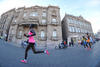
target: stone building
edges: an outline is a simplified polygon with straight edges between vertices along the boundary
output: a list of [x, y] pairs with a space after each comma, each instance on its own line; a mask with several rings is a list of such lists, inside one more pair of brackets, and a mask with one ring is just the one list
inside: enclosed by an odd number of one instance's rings
[[33, 6], [31, 7], [22, 7], [17, 9], [13, 9], [9, 11], [8, 11], [1, 15], [1, 23], [4, 23], [1, 25], [5, 26], [1, 29], [0, 28], [1, 32], [4, 28], [3, 34], [7, 34], [7, 40], [10, 41], [14, 42], [18, 45], [16, 46], [20, 46], [20, 44], [23, 40], [27, 40], [27, 38], [23, 36], [25, 34], [23, 33], [28, 33], [29, 29], [29, 25], [32, 24], [34, 31], [35, 29], [36, 34], [35, 39], [38, 45], [38, 46], [49, 47], [53, 47], [58, 44], [58, 43], [62, 41], [62, 31], [61, 27], [60, 12], [60, 8], [57, 6], [50, 6], [46, 7], [38, 6]]
[[[12, 9], [6, 12], [1, 15], [0, 24], [0, 36], [5, 36], [6, 34], [8, 38], [8, 35], [11, 23], [13, 19], [14, 9]], [[7, 38], [6, 39], [7, 41]]]
[[86, 35], [86, 33], [90, 33], [88, 34], [93, 36], [93, 32], [92, 27], [90, 22], [86, 20], [81, 16], [79, 16], [79, 17], [67, 14], [65, 14], [65, 16], [62, 21], [62, 28], [63, 40], [67, 40], [69, 44], [70, 40], [71, 42], [71, 38], [75, 41], [73, 42], [78, 42], [76, 41], [81, 40], [82, 36]]

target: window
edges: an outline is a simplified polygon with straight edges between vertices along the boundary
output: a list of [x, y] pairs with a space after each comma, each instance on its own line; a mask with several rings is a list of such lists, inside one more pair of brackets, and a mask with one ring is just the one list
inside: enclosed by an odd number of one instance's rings
[[56, 19], [54, 18], [53, 17], [52, 22], [56, 22]]
[[78, 28], [76, 28], [76, 32], [78, 32]]
[[82, 22], [80, 22], [80, 25], [82, 25]]
[[22, 35], [22, 31], [20, 30], [18, 35], [21, 36]]
[[76, 27], [74, 27], [75, 33], [76, 31]]
[[78, 21], [76, 19], [76, 24], [78, 24]]
[[86, 33], [86, 30], [82, 29], [82, 33]]
[[32, 16], [38, 16], [38, 13], [37, 12], [33, 12], [29, 15]]
[[74, 20], [70, 19], [70, 22], [73, 23], [73, 21]]
[[87, 28], [89, 28], [89, 24], [87, 24]]
[[82, 21], [82, 26], [84, 26], [83, 22]]
[[87, 33], [87, 30], [85, 30], [85, 33]]
[[68, 27], [69, 32], [70, 31], [70, 27]]
[[80, 25], [80, 23], [81, 22], [77, 21], [78, 25]]
[[[22, 38], [22, 30], [19, 30], [17, 36], [17, 38], [20, 38], [18, 39]], [[11, 32], [13, 32], [12, 30]]]
[[85, 23], [83, 24], [84, 26], [85, 28]]
[[78, 29], [75, 27], [69, 27], [69, 31], [72, 32], [78, 32]]
[[76, 20], [74, 20], [74, 23], [77, 24]]
[[69, 19], [69, 23], [72, 23], [72, 21], [73, 20]]
[[45, 24], [46, 23], [46, 19], [42, 19], [42, 23]]
[[69, 31], [72, 32], [72, 27], [69, 27]]
[[72, 32], [74, 32], [74, 28], [72, 26], [71, 29], [72, 27]]
[[68, 23], [70, 23], [70, 19], [67, 19]]
[[71, 32], [75, 32], [75, 27], [69, 27], [69, 31]]
[[16, 23], [16, 20], [15, 21]]
[[81, 32], [80, 29], [81, 28], [78, 28], [78, 32]]
[[24, 13], [24, 17], [26, 17], [26, 13]]
[[73, 20], [73, 23], [76, 24], [75, 20]]
[[72, 28], [72, 32], [75, 32], [75, 28], [73, 26]]
[[85, 30], [83, 28], [83, 33], [85, 33]]
[[82, 33], [82, 29], [80, 29], [81, 34]]
[[46, 17], [46, 12], [43, 12], [42, 15], [44, 17]]
[[45, 33], [42, 29], [41, 34], [41, 38], [44, 38], [45, 37]]
[[56, 37], [57, 36], [56, 31], [55, 29], [53, 32], [53, 37]]

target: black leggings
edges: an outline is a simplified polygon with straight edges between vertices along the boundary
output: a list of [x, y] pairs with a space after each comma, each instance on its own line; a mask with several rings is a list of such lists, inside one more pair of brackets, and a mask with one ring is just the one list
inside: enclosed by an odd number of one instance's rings
[[35, 43], [29, 43], [29, 44], [26, 49], [25, 52], [25, 59], [27, 59], [27, 55], [29, 54], [27, 54], [29, 49], [32, 48], [33, 53], [37, 54], [38, 53], [44, 53], [44, 51], [36, 51], [35, 49], [35, 45], [34, 47]]

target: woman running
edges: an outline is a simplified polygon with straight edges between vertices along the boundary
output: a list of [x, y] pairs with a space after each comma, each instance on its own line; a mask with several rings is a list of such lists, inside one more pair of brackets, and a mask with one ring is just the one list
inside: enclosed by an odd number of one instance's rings
[[35, 48], [35, 41], [33, 36], [37, 35], [36, 34], [34, 30], [32, 29], [32, 25], [30, 25], [30, 30], [27, 36], [25, 33], [24, 36], [28, 37], [28, 45], [25, 51], [25, 56], [23, 60], [21, 60], [21, 62], [26, 63], [27, 63], [27, 57], [28, 53], [27, 55], [29, 49], [32, 48], [33, 53], [37, 54], [40, 53], [46, 53], [48, 56], [49, 54], [48, 50], [42, 51], [36, 51]]

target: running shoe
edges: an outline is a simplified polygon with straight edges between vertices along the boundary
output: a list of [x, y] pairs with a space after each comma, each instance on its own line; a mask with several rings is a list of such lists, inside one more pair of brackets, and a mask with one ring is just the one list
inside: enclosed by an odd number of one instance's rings
[[25, 60], [21, 60], [22, 63], [27, 63], [27, 60], [23, 59]]
[[50, 54], [47, 49], [46, 51], [45, 49], [45, 52], [48, 56]]

